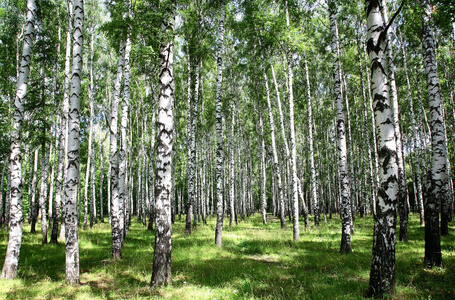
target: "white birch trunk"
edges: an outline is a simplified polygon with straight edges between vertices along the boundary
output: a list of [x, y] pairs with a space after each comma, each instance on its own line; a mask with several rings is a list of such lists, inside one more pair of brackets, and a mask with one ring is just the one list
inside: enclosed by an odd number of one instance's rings
[[22, 156], [22, 152], [21, 148], [22, 142], [21, 138], [28, 84], [33, 43], [35, 38], [34, 23], [35, 21], [36, 7], [34, 0], [27, 0], [27, 10], [26, 23], [20, 68], [18, 68], [19, 75], [17, 78], [17, 89], [14, 103], [13, 126], [10, 135], [11, 142], [10, 147], [10, 152], [9, 175], [11, 179], [10, 190], [9, 198], [10, 204], [9, 214], [10, 226], [9, 236], [6, 254], [0, 278], [12, 279], [16, 277], [18, 272], [20, 251], [22, 242], [22, 228], [23, 224], [22, 201], [22, 176], [21, 172]]
[[90, 30], [90, 38], [91, 36], [90, 45], [90, 76], [89, 99], [89, 105], [90, 111], [89, 126], [88, 149], [87, 161], [86, 168], [85, 176], [84, 195], [84, 220], [83, 225], [84, 231], [87, 227], [88, 213], [89, 197], [88, 192], [90, 184], [89, 182], [90, 180], [92, 154], [93, 130], [94, 108], [94, 99], [93, 68], [94, 43], [94, 30], [93, 26]]
[[68, 142], [67, 173], [64, 188], [64, 204], [65, 232], [66, 260], [65, 279], [69, 284], [79, 284], [79, 255], [78, 232], [77, 203], [80, 178], [80, 108], [81, 85], [82, 65], [83, 38], [84, 4], [82, 0], [74, 0], [74, 7], [72, 67], [70, 98], [69, 109]]
[[127, 166], [128, 148], [127, 139], [128, 135], [127, 131], [128, 125], [128, 114], [130, 98], [130, 77], [131, 69], [130, 65], [131, 41], [131, 33], [128, 32], [125, 49], [124, 60], [124, 88], [121, 123], [120, 136], [119, 167], [119, 195], [120, 217], [119, 224], [122, 232], [121, 237], [123, 244], [123, 240], [126, 236], [126, 229], [128, 226], [125, 221], [126, 221], [125, 215], [126, 211], [125, 206], [127, 205], [126, 182], [127, 184], [126, 178]]
[[104, 152], [104, 139], [103, 139], [100, 144], [100, 172], [99, 191], [99, 201], [100, 213], [99, 217], [101, 223], [104, 223], [104, 219], [103, 202], [103, 195], [104, 177], [105, 171]]
[[385, 25], [381, 13], [379, 0], [365, 0], [365, 10], [367, 18], [367, 48], [371, 66], [372, 90], [374, 105], [376, 132], [378, 140], [379, 170], [379, 179], [378, 201], [376, 205], [376, 210], [373, 243], [373, 252], [371, 264], [368, 296], [380, 296], [384, 294], [392, 294], [394, 290], [395, 273], [396, 218], [396, 212], [398, 201], [399, 186], [398, 179], [397, 152], [393, 117], [393, 113], [389, 99], [389, 85], [386, 72], [386, 54]]
[[49, 160], [49, 152], [45, 150], [47, 145], [43, 144], [42, 149], [41, 172], [41, 178], [40, 193], [39, 206], [41, 221], [42, 244], [47, 244], [47, 214], [46, 210], [47, 198], [48, 178]]
[[234, 204], [235, 199], [234, 177], [235, 169], [234, 149], [235, 145], [234, 140], [235, 116], [235, 106], [233, 102], [232, 101], [231, 108], [231, 121], [230, 144], [230, 153], [229, 174], [229, 178], [230, 190], [229, 188], [230, 195], [229, 199], [230, 213], [230, 219], [229, 226], [231, 227], [233, 226], [236, 219], [236, 214]]
[[334, 86], [334, 97], [336, 108], [336, 121], [337, 143], [338, 165], [340, 186], [341, 200], [342, 233], [340, 251], [342, 253], [348, 253], [352, 252], [351, 243], [351, 226], [352, 222], [351, 205], [351, 194], [349, 182], [347, 155], [345, 120], [341, 77], [339, 43], [337, 22], [336, 19], [337, 10], [335, 2], [331, 0], [328, 2], [329, 8], [330, 26], [332, 42], [331, 45], [334, 56], [333, 68]]
[[312, 195], [313, 205], [314, 218], [315, 226], [319, 226], [320, 220], [320, 213], [318, 196], [317, 189], [317, 182], [315, 165], [314, 156], [313, 126], [312, 107], [312, 100], [310, 86], [308, 67], [307, 63], [306, 54], [304, 56], [305, 74], [307, 87], [308, 107], [307, 105], [308, 115], [308, 136], [310, 156], [310, 161], [311, 191]]
[[110, 151], [111, 173], [111, 218], [112, 240], [112, 257], [115, 259], [121, 259], [122, 238], [123, 234], [121, 230], [120, 219], [119, 179], [119, 150], [117, 145], [118, 131], [118, 109], [120, 97], [120, 91], [124, 67], [125, 43], [122, 39], [120, 43], [119, 55], [116, 80], [115, 79], [113, 97], [111, 105], [110, 128]]
[[29, 204], [29, 215], [31, 226], [30, 232], [35, 234], [36, 230], [37, 215], [36, 206], [36, 198], [38, 194], [36, 191], [37, 191], [38, 178], [38, 166], [39, 148], [37, 147], [34, 152], [34, 159], [33, 172], [32, 181], [31, 196]]
[[[174, 108], [174, 94], [173, 51], [174, 44], [172, 40], [161, 44], [159, 73], [160, 91], [157, 122], [158, 131], [157, 142], [156, 173], [156, 181], [155, 185], [156, 197], [155, 213], [156, 219], [155, 241], [153, 263], [153, 271], [151, 279], [151, 286], [156, 287], [171, 284], [171, 278], [172, 227], [171, 205], [172, 183], [172, 151], [173, 145], [174, 123], [173, 106]], [[172, 34], [174, 29], [173, 17], [171, 15], [173, 12], [173, 4], [167, 10], [161, 27], [163, 32]]]
[[[292, 62], [291, 57], [287, 57], [287, 62], [289, 86], [289, 113], [290, 125], [289, 123], [290, 131], [290, 141], [291, 167], [292, 187], [291, 191], [292, 197], [291, 197], [293, 220], [293, 241], [300, 241], [299, 216], [299, 208], [297, 182], [298, 181], [297, 177], [296, 138], [295, 134], [294, 115], [294, 106], [293, 83], [293, 79]], [[286, 4], [286, 23], [288, 31], [289, 38], [290, 40], [290, 30], [289, 32], [290, 23], [289, 19], [288, 2], [289, 1], [285, 0]]]
[[447, 222], [444, 207], [447, 203], [447, 151], [445, 135], [445, 123], [443, 114], [442, 99], [438, 74], [435, 47], [435, 41], [434, 32], [432, 28], [431, 8], [428, 1], [424, 0], [422, 4], [424, 12], [423, 16], [423, 20], [422, 36], [423, 40], [422, 45], [429, 98], [429, 105], [431, 136], [432, 156], [431, 169], [428, 175], [427, 181], [427, 188], [428, 198], [425, 207], [425, 264], [430, 267], [434, 266], [442, 266], [442, 259], [439, 229], [439, 219], [440, 203], [442, 207], [441, 216], [441, 231], [443, 231], [444, 222]]
[[420, 159], [420, 155], [419, 134], [415, 116], [413, 102], [411, 85], [408, 72], [406, 51], [402, 41], [401, 42], [401, 46], [403, 54], [403, 59], [405, 75], [406, 79], [407, 91], [407, 99], [409, 103], [409, 109], [410, 111], [413, 141], [412, 143], [415, 154], [415, 171], [416, 175], [415, 190], [415, 195], [419, 209], [420, 220], [420, 224], [424, 226], [424, 207], [422, 186], [420, 165], [421, 165]]
[[190, 107], [187, 108], [191, 110], [191, 112], [189, 112], [190, 118], [189, 120], [190, 124], [188, 128], [189, 129], [188, 138], [188, 162], [187, 166], [188, 178], [188, 197], [185, 234], [187, 235], [191, 235], [191, 223], [194, 216], [195, 205], [197, 200], [196, 179], [196, 136], [197, 126], [199, 91], [199, 62], [196, 60], [194, 63], [195, 68], [194, 77], [194, 95]]
[[4, 183], [5, 173], [6, 167], [8, 164], [8, 163], [6, 156], [3, 163], [2, 174], [0, 178], [0, 228], [2, 228], [4, 220], [5, 206], [3, 201], [3, 197]]
[[216, 83], [216, 134], [217, 138], [216, 163], [216, 179], [217, 219], [215, 233], [215, 245], [221, 248], [222, 244], [223, 214], [223, 163], [224, 159], [223, 150], [223, 131], [222, 100], [222, 90], [223, 68], [224, 40], [225, 4], [224, 0], [220, 0], [220, 16], [218, 34], [217, 72]]
[[[399, 240], [407, 242], [407, 228], [409, 211], [405, 168], [401, 132], [399, 124], [399, 108], [398, 95], [395, 77], [395, 66], [393, 60], [393, 53], [391, 35], [386, 31], [386, 39], [387, 47], [386, 45], [387, 57], [387, 70], [389, 82], [390, 94], [390, 99], [392, 107], [397, 149], [398, 177], [399, 189], [398, 210], [400, 218], [400, 225]], [[385, 0], [381, 0], [381, 6], [384, 22], [389, 23], [387, 5]]]
[[[266, 92], [266, 96], [268, 111], [270, 128], [271, 136], [272, 147], [274, 166], [274, 170], [277, 183], [278, 200], [282, 208], [284, 206], [284, 202], [283, 187], [281, 175], [281, 168], [278, 159], [278, 154], [276, 145], [275, 132], [275, 125], [273, 115], [272, 107], [270, 97], [270, 91], [268, 81], [268, 79], [265, 68], [263, 66], [263, 73], [264, 81]], [[281, 224], [281, 228], [285, 228], [287, 223], [283, 222], [284, 220], [284, 210], [281, 210], [282, 219], [280, 217]], [[264, 60], [261, 53], [262, 61]], [[262, 140], [263, 143], [263, 137]]]
[[368, 126], [368, 118], [367, 99], [363, 71], [362, 58], [359, 38], [357, 37], [357, 45], [359, 64], [359, 72], [361, 81], [362, 89], [363, 111], [364, 119], [364, 123], [363, 130], [367, 147], [366, 151], [367, 153], [368, 164], [369, 170], [369, 177], [368, 179], [370, 191], [371, 203], [369, 203], [370, 207], [375, 206], [377, 196], [374, 181], [374, 172], [373, 161], [371, 149]]

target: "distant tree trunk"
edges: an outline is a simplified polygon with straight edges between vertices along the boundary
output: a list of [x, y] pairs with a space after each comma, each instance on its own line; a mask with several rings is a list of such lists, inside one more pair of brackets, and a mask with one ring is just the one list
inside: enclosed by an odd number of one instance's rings
[[447, 201], [447, 152], [445, 134], [445, 123], [443, 114], [442, 99], [438, 74], [435, 47], [435, 41], [434, 32], [432, 28], [431, 8], [428, 0], [423, 0], [422, 4], [424, 12], [423, 17], [422, 39], [423, 39], [422, 45], [424, 57], [424, 63], [428, 89], [429, 97], [432, 156], [431, 170], [428, 175], [426, 187], [427, 191], [427, 201], [425, 207], [425, 264], [430, 267], [435, 266], [442, 266], [442, 259], [439, 226], [439, 221], [440, 203], [442, 207], [441, 214], [441, 234], [447, 233], [448, 219], [446, 208], [448, 204]]
[[223, 163], [224, 159], [223, 150], [223, 127], [222, 122], [223, 118], [222, 113], [222, 94], [223, 64], [222, 62], [224, 50], [224, 40], [225, 4], [224, 0], [220, 0], [220, 16], [218, 34], [217, 68], [216, 87], [216, 134], [217, 138], [216, 163], [216, 184], [217, 214], [217, 219], [215, 233], [215, 246], [222, 247], [223, 211]]
[[37, 215], [36, 202], [37, 193], [38, 175], [38, 162], [39, 148], [37, 147], [34, 152], [34, 160], [33, 173], [32, 182], [31, 197], [29, 205], [29, 216], [31, 224], [31, 228], [30, 232], [35, 234], [36, 230]]
[[230, 160], [229, 165], [229, 184], [230, 186], [229, 191], [230, 197], [229, 195], [230, 218], [229, 226], [232, 227], [234, 224], [236, 218], [236, 214], [234, 205], [235, 199], [235, 186], [234, 182], [235, 164], [234, 152], [235, 144], [234, 139], [235, 117], [235, 105], [232, 100], [231, 105], [231, 130], [230, 134], [229, 159]]
[[[289, 148], [286, 134], [285, 130], [284, 119], [281, 103], [280, 95], [276, 78], [274, 68], [272, 63], [270, 66], [271, 67], [272, 77], [273, 80], [276, 93], [278, 109], [280, 117], [280, 122], [281, 132], [285, 146], [286, 154], [286, 176], [284, 176], [285, 181], [287, 176], [288, 178], [289, 176], [289, 171], [288, 162], [290, 159], [290, 152]], [[281, 228], [285, 228], [286, 224], [284, 212], [285, 212], [284, 205], [284, 200], [279, 202]]]
[[[400, 218], [400, 227], [399, 240], [402, 241], [407, 242], [408, 239], [407, 234], [408, 218], [409, 212], [408, 201], [405, 166], [403, 151], [401, 132], [399, 124], [399, 107], [398, 96], [395, 77], [395, 66], [393, 60], [392, 40], [388, 32], [386, 32], [386, 39], [387, 47], [386, 45], [387, 57], [387, 70], [389, 82], [390, 94], [390, 99], [393, 112], [393, 122], [394, 122], [397, 150], [398, 175], [399, 191], [398, 210]], [[385, 0], [381, 0], [382, 2], [381, 7], [385, 23], [388, 23], [388, 10]]]
[[80, 111], [81, 81], [82, 67], [83, 37], [84, 4], [82, 0], [74, 0], [74, 5], [73, 58], [71, 82], [68, 135], [68, 147], [67, 168], [64, 192], [64, 199], [65, 209], [64, 216], [65, 220], [66, 260], [65, 279], [69, 284], [79, 284], [79, 255], [78, 232], [77, 205], [80, 176]]
[[96, 201], [95, 180], [95, 146], [92, 142], [92, 148], [91, 153], [92, 159], [91, 157], [92, 162], [90, 170], [90, 190], [91, 194], [90, 211], [90, 227], [92, 228], [95, 222], [96, 223], [97, 223], [96, 216]]
[[379, 0], [365, 0], [365, 10], [367, 18], [367, 48], [371, 66], [372, 90], [374, 101], [376, 132], [378, 140], [379, 170], [380, 183], [379, 181], [378, 201], [376, 207], [375, 222], [373, 240], [373, 252], [371, 264], [368, 296], [380, 297], [384, 294], [392, 294], [394, 290], [395, 278], [396, 213], [399, 189], [398, 188], [398, 179], [397, 152], [393, 119], [393, 114], [389, 98], [389, 89], [385, 63], [386, 59], [386, 42], [384, 30], [388, 29], [385, 25], [381, 13]]
[[119, 56], [116, 79], [114, 85], [114, 92], [111, 106], [110, 127], [110, 150], [111, 172], [111, 218], [112, 240], [112, 257], [115, 259], [121, 259], [122, 235], [123, 235], [120, 224], [120, 211], [119, 186], [119, 152], [117, 144], [118, 130], [118, 110], [120, 95], [121, 84], [123, 75], [124, 66], [125, 42], [121, 41], [120, 43]]
[[41, 172], [41, 179], [40, 196], [39, 203], [41, 222], [42, 244], [47, 244], [47, 211], [46, 213], [48, 179], [49, 159], [49, 153], [46, 149], [45, 141], [43, 142], [42, 149]]
[[130, 65], [131, 41], [131, 33], [128, 31], [124, 57], [124, 95], [123, 99], [121, 123], [120, 136], [119, 163], [119, 198], [120, 216], [119, 223], [121, 231], [121, 239], [123, 244], [123, 240], [126, 236], [126, 229], [128, 226], [126, 223], [125, 213], [127, 202], [126, 190], [127, 180], [126, 176], [127, 168], [127, 162], [128, 150], [127, 139], [128, 135], [127, 131], [128, 125], [128, 114], [130, 98]]
[[319, 226], [320, 220], [320, 213], [318, 196], [317, 185], [316, 171], [315, 167], [314, 154], [313, 128], [312, 123], [313, 125], [312, 108], [312, 102], [310, 85], [308, 68], [306, 56], [306, 52], [304, 55], [305, 75], [307, 87], [308, 107], [307, 105], [308, 117], [308, 137], [310, 156], [309, 154], [310, 161], [311, 191], [314, 215], [314, 221], [316, 226]]
[[[294, 103], [293, 86], [293, 82], [292, 59], [288, 56], [291, 54], [288, 54], [287, 61], [287, 66], [289, 85], [289, 108], [290, 130], [290, 153], [292, 184], [292, 196], [291, 198], [292, 208], [293, 220], [293, 241], [300, 241], [299, 218], [299, 213], [297, 181], [297, 169], [296, 146], [296, 141], [294, 119]], [[288, 31], [288, 36], [290, 40], [291, 34], [289, 29], [290, 25], [288, 6], [288, 2], [289, 1], [285, 0], [286, 8], [286, 24]], [[315, 217], [316, 220], [316, 214]]]
[[[156, 171], [156, 184], [155, 182], [156, 199], [155, 212], [156, 218], [155, 241], [153, 263], [153, 271], [151, 279], [151, 286], [156, 287], [171, 284], [171, 261], [172, 239], [171, 203], [172, 185], [172, 156], [174, 125], [173, 115], [174, 95], [173, 50], [174, 45], [171, 39], [161, 45], [159, 74], [160, 90], [157, 124], [158, 129], [157, 144]], [[173, 16], [172, 18], [173, 6], [168, 4], [162, 25], [162, 31], [172, 34], [174, 29]]]
[[[268, 110], [271, 138], [273, 158], [274, 167], [274, 171], [276, 179], [278, 196], [278, 200], [280, 203], [284, 203], [283, 188], [282, 180], [281, 175], [281, 170], [278, 158], [278, 154], [276, 145], [275, 132], [275, 125], [273, 115], [272, 107], [270, 98], [270, 94], [269, 83], [265, 67], [264, 65], [262, 69], [263, 70], [263, 74], [266, 93], [267, 106]], [[286, 226], [285, 222], [281, 222], [282, 227], [280, 228], [285, 228]], [[263, 62], [265, 61], [261, 53], [261, 58]], [[264, 196], [263, 204], [267, 202]], [[264, 139], [262, 135], [262, 144]], [[283, 218], [284, 220], [284, 213]]]
[[298, 188], [299, 196], [301, 200], [302, 209], [303, 213], [305, 228], [308, 228], [309, 226], [308, 214], [308, 210], [307, 206], [305, 202], [304, 196], [302, 191], [300, 179], [298, 179]]
[[340, 58], [338, 36], [338, 30], [336, 18], [337, 11], [336, 4], [333, 0], [329, 0], [329, 8], [331, 35], [332, 41], [332, 51], [335, 57], [333, 64], [334, 88], [336, 111], [337, 150], [338, 158], [338, 163], [341, 198], [342, 233], [340, 251], [342, 253], [348, 253], [352, 252], [351, 243], [351, 226], [352, 222], [351, 205], [351, 194], [349, 180], [347, 157], [346, 135], [345, 124], [345, 120], [343, 100], [340, 64]]
[[371, 199], [371, 203], [375, 206], [377, 201], [377, 197], [376, 193], [374, 176], [375, 170], [373, 166], [373, 160], [371, 150], [370, 140], [368, 126], [368, 117], [367, 102], [366, 89], [363, 72], [362, 58], [359, 38], [357, 34], [357, 47], [359, 63], [359, 72], [361, 81], [362, 89], [363, 110], [364, 122], [363, 130], [365, 141], [367, 145], [367, 150], [366, 148], [368, 162], [369, 172], [369, 176], [368, 180], [369, 184]]
[[[262, 216], [263, 225], [267, 225], [267, 210], [266, 187], [266, 158], [265, 160], [266, 153], [264, 137], [263, 121], [262, 112], [261, 108], [258, 107], [256, 112], [259, 117], [259, 124], [260, 146], [260, 157], [261, 155], [260, 164], [260, 181], [261, 185], [260, 192], [261, 193], [260, 200], [260, 208]], [[283, 219], [284, 217], [284, 211], [283, 213]]]
[[12, 279], [17, 276], [19, 259], [22, 241], [22, 227], [23, 223], [22, 210], [22, 176], [21, 172], [22, 156], [22, 152], [21, 147], [22, 143], [21, 136], [24, 111], [29, 77], [33, 43], [35, 38], [34, 23], [35, 21], [36, 7], [34, 0], [27, 0], [27, 13], [23, 47], [18, 79], [17, 80], [17, 87], [14, 105], [13, 126], [10, 134], [11, 138], [9, 171], [11, 179], [10, 200], [10, 227], [8, 243], [5, 259], [0, 278]]
[[196, 136], [197, 126], [198, 112], [199, 90], [199, 63], [196, 58], [194, 65], [195, 70], [193, 74], [194, 78], [194, 93], [192, 98], [191, 105], [188, 109], [192, 111], [187, 114], [191, 116], [188, 122], [190, 122], [188, 136], [189, 143], [188, 146], [188, 164], [187, 168], [188, 176], [188, 195], [187, 210], [185, 232], [186, 236], [191, 234], [191, 225], [197, 199], [196, 180]]
[[5, 158], [3, 163], [2, 174], [0, 178], [0, 227], [1, 229], [5, 220], [4, 216], [5, 210], [5, 206], [3, 200], [4, 181], [5, 175], [6, 166], [8, 165], [8, 161], [6, 157]]
[[424, 207], [422, 186], [420, 164], [421, 166], [420, 157], [420, 145], [418, 145], [419, 135], [414, 110], [411, 85], [408, 72], [406, 51], [402, 41], [401, 40], [401, 44], [403, 55], [404, 69], [405, 73], [407, 88], [407, 97], [408, 99], [411, 118], [413, 141], [412, 143], [415, 154], [415, 171], [416, 175], [415, 186], [416, 186], [415, 193], [416, 200], [419, 208], [420, 222], [421, 225], [424, 225]]
[[104, 220], [103, 201], [103, 193], [104, 179], [105, 171], [104, 152], [104, 139], [103, 139], [100, 144], [100, 172], [99, 191], [99, 198], [100, 218], [100, 222], [104, 224]]

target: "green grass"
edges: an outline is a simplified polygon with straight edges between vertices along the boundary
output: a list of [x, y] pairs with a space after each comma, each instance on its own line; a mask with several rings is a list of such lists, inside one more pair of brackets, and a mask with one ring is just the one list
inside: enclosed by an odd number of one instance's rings
[[[373, 221], [371, 217], [356, 219], [355, 228], [356, 232], [352, 239], [353, 254], [338, 254], [341, 228], [340, 219], [333, 219], [317, 228], [312, 226], [306, 231], [301, 223], [301, 242], [293, 242], [291, 223], [285, 231], [280, 229], [279, 220], [269, 216], [269, 224], [263, 228], [260, 215], [256, 215], [232, 228], [225, 226], [223, 233], [223, 249], [214, 247], [214, 218], [205, 226], [200, 225], [190, 237], [184, 236], [184, 223], [177, 221], [173, 228], [172, 286], [154, 290], [149, 289], [153, 256], [153, 234], [134, 220], [123, 249], [123, 261], [110, 260], [111, 251], [110, 228], [107, 223], [95, 225], [91, 230], [80, 230], [80, 257], [81, 285], [76, 287], [65, 284], [64, 279], [65, 256], [64, 245], [41, 245], [40, 231], [31, 235], [28, 224], [24, 227], [19, 276], [17, 280], [0, 280], [0, 299], [133, 299], [143, 298], [163, 299], [362, 299], [368, 285], [371, 254]], [[451, 222], [450, 235], [442, 238], [444, 268], [425, 269], [423, 265], [424, 249], [424, 228], [419, 225], [418, 216], [412, 215], [409, 224], [409, 243], [397, 242], [396, 269], [396, 289], [393, 299], [440, 299], [455, 298], [455, 225]], [[7, 232], [0, 230], [0, 263], [4, 261], [7, 242]]]

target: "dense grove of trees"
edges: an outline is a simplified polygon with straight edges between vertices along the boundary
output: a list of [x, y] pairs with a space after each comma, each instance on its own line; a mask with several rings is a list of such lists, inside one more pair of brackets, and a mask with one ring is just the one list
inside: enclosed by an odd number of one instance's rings
[[292, 226], [295, 242], [303, 235], [299, 220], [308, 228], [310, 214], [315, 226], [338, 214], [342, 225], [340, 252], [352, 252], [351, 235], [355, 230], [355, 218], [373, 214], [375, 222], [368, 295], [377, 296], [394, 291], [396, 241], [407, 242], [408, 213], [418, 213], [425, 228], [425, 267], [443, 266], [439, 236], [447, 234], [454, 207], [453, 179], [455, 106], [455, 9], [452, 1], [422, 0], [402, 1], [264, 0], [148, 0], [40, 0], [0, 0], [0, 226], [10, 234], [1, 278], [17, 277], [23, 225], [34, 229], [39, 217], [43, 244], [50, 243], [66, 242], [66, 279], [71, 285], [79, 282], [78, 232], [100, 221], [112, 224], [112, 259], [122, 259], [122, 245], [128, 242], [128, 227], [134, 218], [156, 234], [151, 287], [171, 284], [172, 222], [186, 217], [185, 235], [191, 235], [193, 227], [205, 225], [207, 218], [216, 218], [215, 245], [222, 248], [223, 226], [234, 226], [253, 213], [261, 213], [264, 227], [272, 213], [280, 219], [281, 227]]

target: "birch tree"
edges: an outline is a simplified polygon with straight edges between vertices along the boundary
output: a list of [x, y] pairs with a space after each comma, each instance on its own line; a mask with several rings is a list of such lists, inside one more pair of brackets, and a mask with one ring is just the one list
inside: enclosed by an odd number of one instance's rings
[[70, 93], [68, 135], [68, 153], [66, 171], [66, 177], [64, 189], [64, 200], [65, 236], [66, 258], [65, 279], [71, 284], [79, 284], [79, 254], [78, 231], [77, 206], [78, 192], [80, 180], [80, 110], [81, 85], [82, 63], [83, 39], [84, 5], [83, 0], [74, 0], [74, 7], [72, 65], [71, 88]]
[[[288, 54], [287, 61], [287, 66], [289, 85], [289, 99], [290, 139], [291, 166], [292, 184], [292, 194], [291, 201], [292, 205], [293, 223], [293, 241], [300, 241], [299, 216], [298, 193], [297, 185], [298, 183], [297, 174], [297, 169], [296, 146], [296, 140], [294, 118], [294, 106], [293, 83], [292, 59], [288, 56], [291, 54]], [[290, 24], [288, 6], [288, 2], [289, 1], [285, 0], [286, 8], [286, 26], [288, 30], [288, 36], [290, 40], [290, 29], [289, 31]]]
[[157, 134], [156, 176], [155, 187], [155, 218], [156, 222], [155, 235], [155, 241], [153, 261], [153, 271], [151, 279], [151, 286], [156, 287], [171, 284], [171, 278], [172, 229], [171, 210], [172, 178], [172, 155], [174, 128], [174, 117], [173, 113], [174, 99], [174, 91], [173, 50], [174, 48], [173, 37], [174, 26], [173, 13], [174, 6], [173, 1], [167, 2], [161, 1], [161, 4], [165, 6], [161, 30], [164, 35], [165, 40], [161, 43], [161, 47], [159, 69], [159, 77], [160, 91], [157, 122], [158, 133]]
[[122, 235], [120, 221], [120, 211], [119, 188], [119, 151], [117, 146], [118, 126], [118, 109], [120, 97], [121, 82], [123, 76], [125, 48], [125, 44], [124, 40], [121, 40], [120, 45], [116, 79], [114, 85], [114, 91], [111, 106], [111, 113], [109, 127], [110, 125], [110, 151], [111, 173], [111, 218], [112, 240], [112, 257], [115, 259], [121, 259]]
[[30, 68], [32, 49], [35, 38], [35, 32], [34, 28], [37, 8], [34, 0], [27, 0], [27, 12], [23, 46], [16, 92], [14, 103], [13, 126], [10, 139], [10, 156], [9, 163], [10, 183], [10, 195], [6, 196], [10, 198], [10, 207], [9, 214], [10, 226], [8, 242], [6, 254], [0, 278], [14, 279], [17, 275], [19, 264], [19, 259], [22, 242], [22, 227], [23, 223], [22, 202], [22, 178], [21, 174], [22, 154], [21, 148], [22, 142], [21, 138], [22, 132], [22, 125], [24, 118], [26, 97], [29, 80]]
[[368, 296], [380, 296], [384, 294], [393, 293], [395, 281], [395, 256], [396, 234], [396, 213], [399, 189], [398, 182], [397, 149], [395, 137], [395, 130], [393, 120], [393, 114], [389, 97], [389, 84], [386, 72], [386, 42], [385, 35], [390, 25], [385, 24], [381, 13], [379, 0], [365, 0], [365, 10], [367, 21], [367, 49], [370, 62], [373, 102], [375, 117], [379, 166], [379, 184], [378, 197], [376, 205], [376, 213], [374, 217], [373, 251], [371, 264]]
[[216, 209], [217, 219], [215, 233], [215, 245], [221, 248], [222, 244], [223, 214], [223, 168], [224, 164], [223, 141], [223, 127], [222, 120], [223, 122], [222, 109], [222, 91], [223, 69], [224, 38], [225, 6], [225, 0], [220, 0], [220, 16], [218, 32], [218, 49], [216, 61], [217, 61], [216, 94], [216, 138], [217, 142], [216, 159]]
[[342, 229], [342, 233], [340, 251], [342, 253], [347, 253], [352, 252], [351, 245], [351, 225], [352, 221], [349, 178], [348, 174], [347, 155], [345, 120], [343, 100], [342, 93], [341, 74], [339, 58], [340, 58], [338, 36], [338, 28], [336, 18], [336, 4], [331, 0], [328, 2], [329, 8], [330, 28], [332, 41], [331, 45], [334, 56], [333, 68], [334, 88], [334, 96], [336, 104], [336, 120], [337, 142], [337, 146], [339, 177], [341, 192], [341, 207]]
[[[432, 156], [431, 168], [427, 177], [427, 193], [428, 197], [425, 206], [425, 264], [430, 267], [435, 266], [442, 266], [442, 259], [439, 226], [439, 217], [440, 205], [447, 205], [448, 198], [447, 191], [447, 156], [448, 152], [446, 147], [445, 124], [442, 103], [442, 97], [440, 87], [440, 83], [437, 70], [437, 65], [435, 49], [435, 41], [434, 32], [432, 28], [431, 8], [428, 0], [422, 0], [422, 4], [424, 12], [423, 16], [422, 33], [422, 47], [424, 58], [424, 64], [428, 88], [431, 136]], [[443, 226], [447, 226], [447, 216], [442, 208], [441, 232]]]
[[[69, 94], [71, 53], [71, 39], [72, 25], [73, 5], [72, 0], [68, 0], [67, 5], [68, 9], [66, 46], [64, 78], [63, 90], [63, 100], [61, 105], [60, 118], [59, 139], [57, 173], [55, 189], [55, 199], [53, 207], [53, 220], [51, 237], [50, 242], [53, 243], [58, 243], [58, 233], [60, 214], [60, 210], [62, 202], [62, 194], [66, 154], [67, 150], [68, 111], [69, 107]], [[64, 231], [64, 228], [60, 229]]]

